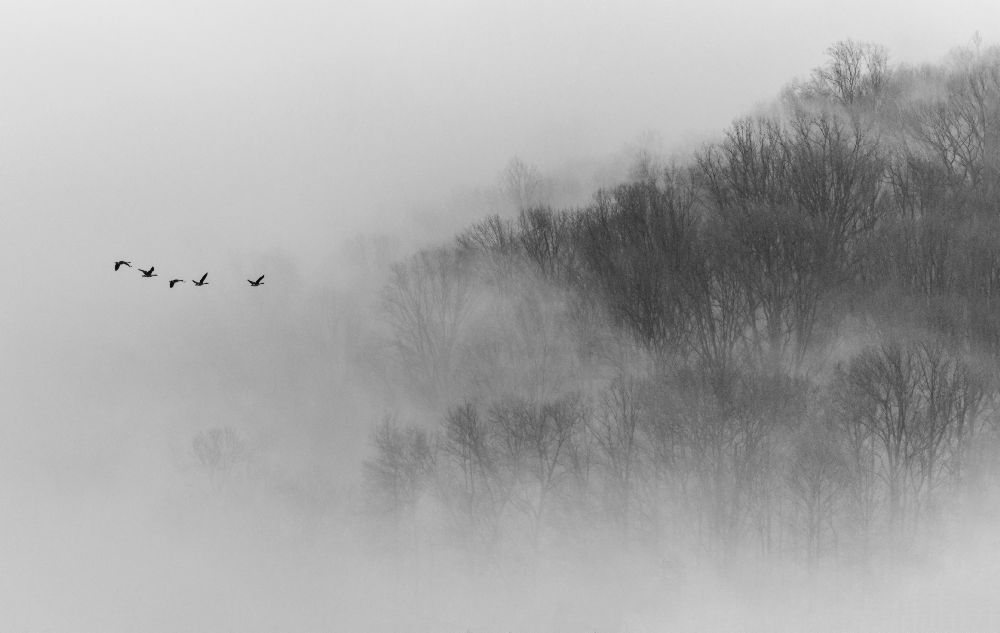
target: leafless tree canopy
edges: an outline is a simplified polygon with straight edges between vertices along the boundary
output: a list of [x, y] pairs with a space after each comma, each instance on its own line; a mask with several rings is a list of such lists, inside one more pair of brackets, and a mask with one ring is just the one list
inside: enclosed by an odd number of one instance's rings
[[[766, 557], [796, 557], [812, 565], [827, 558], [869, 556], [884, 545], [898, 554], [970, 486], [997, 475], [977, 447], [995, 446], [997, 385], [991, 378], [1000, 337], [994, 299], [1000, 282], [1000, 220], [996, 179], [1000, 100], [1000, 54], [993, 49], [958, 52], [946, 67], [890, 68], [885, 48], [847, 40], [830, 47], [828, 62], [806, 82], [793, 85], [773, 113], [740, 119], [684, 166], [670, 165], [641, 154], [633, 181], [600, 191], [584, 208], [559, 210], [544, 205], [544, 179], [536, 169], [515, 158], [502, 173], [502, 188], [518, 213], [487, 218], [460, 235], [455, 246], [425, 252], [395, 267], [383, 301], [399, 363], [417, 389], [431, 396], [434, 414], [406, 430], [383, 424], [374, 436], [375, 457], [365, 472], [380, 496], [397, 514], [422, 503], [447, 508], [447, 531], [478, 552], [528, 546], [535, 552], [607, 531], [665, 556], [687, 547], [725, 559], [750, 551]], [[844, 324], [864, 324], [861, 333], [847, 339]]]

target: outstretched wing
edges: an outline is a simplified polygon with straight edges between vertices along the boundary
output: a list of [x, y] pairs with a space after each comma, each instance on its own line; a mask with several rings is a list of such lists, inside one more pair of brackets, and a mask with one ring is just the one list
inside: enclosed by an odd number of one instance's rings
[[153, 266], [152, 265], [148, 272], [151, 273], [155, 270], [155, 267]]
[[264, 277], [264, 275], [261, 275], [257, 280], [255, 283], [259, 284], [263, 279]]
[[204, 281], [207, 276], [207, 271], [201, 278], [198, 283], [204, 283]]
[[120, 266], [121, 266], [121, 262], [116, 262], [114, 265], [114, 269], [115, 271], [119, 270]]

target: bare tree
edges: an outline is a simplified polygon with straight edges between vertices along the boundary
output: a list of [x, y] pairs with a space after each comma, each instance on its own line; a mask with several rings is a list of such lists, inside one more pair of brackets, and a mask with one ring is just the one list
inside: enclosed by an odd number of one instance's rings
[[845, 106], [853, 106], [863, 102], [877, 106], [889, 80], [888, 53], [883, 46], [868, 42], [858, 42], [851, 40], [844, 40], [836, 43], [827, 49], [828, 60], [826, 64], [814, 71], [812, 88], [821, 95], [835, 98]]
[[579, 282], [582, 292], [600, 299], [606, 306], [614, 323], [632, 334], [637, 341], [662, 355], [683, 348], [688, 327], [687, 294], [683, 284], [690, 265], [699, 261], [703, 254], [698, 251], [698, 222], [693, 210], [694, 196], [692, 188], [683, 183], [663, 189], [649, 183], [634, 183], [601, 193], [578, 225], [576, 239], [580, 242], [579, 255], [584, 271]]
[[193, 453], [199, 464], [209, 475], [214, 480], [226, 477], [232, 473], [235, 468], [246, 461], [248, 455], [245, 443], [239, 435], [233, 428], [227, 426], [214, 428], [199, 434], [193, 439], [192, 444]]
[[551, 402], [536, 403], [514, 397], [507, 397], [493, 404], [490, 410], [490, 425], [496, 435], [497, 454], [504, 467], [519, 481], [511, 499], [512, 503], [530, 518], [530, 532], [535, 551], [539, 548], [542, 529], [554, 495], [562, 481], [572, 470], [568, 460], [572, 436], [585, 417], [577, 397], [567, 396]]
[[798, 510], [807, 563], [813, 566], [827, 548], [836, 545], [836, 529], [835, 522], [839, 503], [846, 491], [848, 467], [840, 440], [835, 433], [836, 428], [823, 412], [815, 412], [795, 437], [786, 472], [786, 484], [793, 503]]
[[890, 532], [894, 534], [898, 531], [904, 510], [904, 487], [906, 471], [913, 456], [913, 444], [920, 413], [920, 365], [915, 350], [896, 341], [891, 341], [867, 349], [852, 361], [845, 378], [848, 384], [850, 400], [844, 404], [852, 408], [850, 417], [864, 427], [876, 443], [880, 465], [880, 475], [886, 483], [888, 494], [888, 511]]
[[576, 260], [577, 255], [572, 232], [573, 224], [570, 212], [557, 212], [544, 208], [523, 209], [518, 218], [519, 239], [523, 252], [529, 261], [546, 280], [563, 283], [568, 285], [573, 283], [578, 267]]
[[623, 370], [600, 394], [597, 409], [589, 426], [608, 482], [606, 506], [614, 521], [619, 525], [624, 537], [628, 539], [633, 500], [636, 495], [635, 485], [638, 477], [641, 434], [641, 404], [639, 400], [639, 380]]
[[921, 78], [926, 85], [904, 110], [907, 130], [920, 145], [931, 153], [946, 171], [953, 186], [963, 184], [980, 191], [981, 199], [996, 213], [998, 203], [996, 181], [1000, 167], [1000, 48], [992, 48], [986, 51], [958, 51], [951, 70], [931, 72]]
[[515, 156], [507, 164], [500, 176], [500, 189], [505, 199], [518, 211], [545, 206], [550, 202], [551, 194], [551, 186], [543, 177], [539, 169], [535, 166], [527, 163]]
[[935, 490], [943, 484], [954, 484], [956, 474], [960, 473], [970, 434], [975, 432], [976, 421], [985, 393], [981, 382], [964, 361], [933, 340], [902, 341], [890, 340], [866, 349], [852, 361], [847, 372], [841, 375], [839, 396], [845, 421], [860, 428], [847, 430], [849, 437], [858, 438], [870, 453], [870, 465], [886, 486], [887, 505], [890, 533], [898, 535], [904, 518], [915, 519], [935, 510]]
[[454, 511], [460, 534], [470, 538], [470, 545], [475, 548], [485, 546], [491, 550], [498, 546], [501, 538], [502, 518], [510, 499], [515, 481], [512, 473], [501, 468], [494, 431], [490, 429], [473, 404], [466, 402], [450, 409], [444, 420], [442, 446], [454, 473], [445, 473], [441, 483], [448, 507]]
[[885, 171], [885, 158], [877, 137], [831, 113], [800, 110], [792, 116], [787, 144], [791, 163], [791, 185], [796, 204], [815, 226], [817, 239], [812, 245], [820, 250], [817, 254], [829, 267], [842, 268], [852, 264], [851, 257], [858, 238], [871, 231], [885, 213], [886, 201], [882, 185]]
[[466, 255], [453, 249], [441, 249], [434, 251], [423, 251], [407, 262], [393, 267], [390, 281], [384, 290], [382, 304], [392, 330], [392, 341], [397, 357], [413, 382], [432, 406], [440, 406], [450, 389], [455, 388], [458, 351], [471, 305], [473, 280]]
[[397, 531], [406, 519], [411, 519], [421, 493], [426, 489], [434, 466], [434, 458], [431, 441], [426, 431], [413, 427], [400, 427], [392, 416], [386, 416], [376, 428], [372, 436], [372, 443], [376, 454], [364, 463], [367, 508], [379, 517], [387, 521]]
[[824, 297], [846, 280], [858, 262], [858, 245], [882, 215], [880, 192], [883, 164], [877, 142], [831, 113], [797, 106], [786, 123], [776, 118], [747, 118], [735, 122], [722, 142], [698, 155], [696, 175], [716, 214], [707, 242], [714, 253], [716, 283], [702, 288], [730, 289], [728, 314], [739, 315], [732, 328], [748, 327], [752, 335], [751, 345], [762, 352], [771, 368], [786, 364], [797, 370], [816, 340], [817, 309]]

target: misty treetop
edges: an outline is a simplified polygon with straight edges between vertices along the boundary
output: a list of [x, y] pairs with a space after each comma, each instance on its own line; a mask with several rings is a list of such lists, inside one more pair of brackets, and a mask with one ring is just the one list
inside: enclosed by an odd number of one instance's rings
[[827, 64], [787, 88], [767, 111], [739, 119], [686, 163], [665, 167], [649, 154], [638, 156], [631, 181], [601, 190], [582, 208], [560, 209], [547, 206], [542, 175], [518, 161], [505, 175], [520, 210], [515, 217], [488, 216], [448, 245], [424, 251], [394, 266], [381, 300], [392, 349], [384, 375], [421, 404], [406, 425], [388, 417], [374, 435], [374, 454], [366, 467], [369, 499], [392, 536], [405, 532], [436, 535], [476, 552], [557, 550], [612, 535], [665, 559], [694, 555], [861, 560], [885, 551], [901, 553], [978, 492], [998, 488], [997, 358], [1000, 353], [1000, 189], [1000, 47], [956, 50], [941, 66], [891, 67], [883, 47], [846, 40], [829, 48]]

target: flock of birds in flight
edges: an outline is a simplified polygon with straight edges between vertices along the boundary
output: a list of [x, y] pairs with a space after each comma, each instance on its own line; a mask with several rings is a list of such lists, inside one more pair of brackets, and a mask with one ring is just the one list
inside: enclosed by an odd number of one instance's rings
[[[142, 276], [149, 278], [159, 276], [154, 273], [155, 267], [151, 266], [148, 270], [138, 269]], [[118, 271], [121, 266], [133, 267], [129, 261], [120, 260], [115, 262], [113, 270]], [[196, 286], [210, 285], [206, 280], [207, 272], [198, 280], [192, 280], [192, 283]], [[247, 280], [251, 286], [256, 287], [263, 284], [264, 275], [262, 275], [255, 281], [251, 280]], [[173, 279], [169, 281], [169, 287], [172, 288], [178, 283], [184, 283], [186, 280], [178, 279]]]

